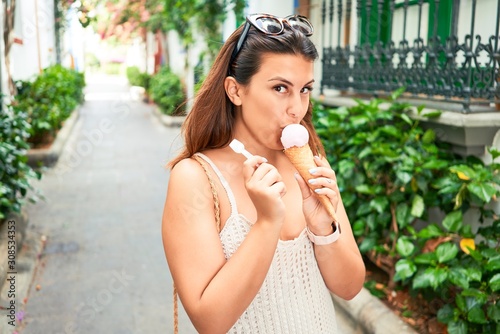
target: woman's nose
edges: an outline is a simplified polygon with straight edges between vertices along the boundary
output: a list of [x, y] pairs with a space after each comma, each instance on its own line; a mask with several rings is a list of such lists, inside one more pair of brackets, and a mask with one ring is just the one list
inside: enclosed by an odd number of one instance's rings
[[287, 110], [287, 114], [292, 118], [298, 118], [298, 113], [297, 108], [290, 106]]
[[291, 117], [294, 118], [298, 118], [302, 116], [303, 110], [302, 99], [301, 101], [300, 95], [292, 97], [291, 96], [287, 110], [287, 114]]

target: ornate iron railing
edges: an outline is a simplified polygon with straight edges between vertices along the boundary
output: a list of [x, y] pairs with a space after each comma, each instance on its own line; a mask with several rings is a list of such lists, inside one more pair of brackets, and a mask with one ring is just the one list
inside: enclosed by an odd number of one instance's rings
[[[500, 104], [500, 55], [499, 44], [500, 0], [497, 1], [495, 11], [488, 13], [489, 17], [476, 18], [477, 0], [468, 0], [468, 6], [461, 16], [462, 20], [470, 14], [470, 30], [460, 42], [457, 35], [458, 11], [461, 1], [462, 5], [467, 1], [453, 0], [427, 0], [400, 1], [390, 0], [361, 0], [357, 1], [343, 0], [322, 0], [322, 48], [323, 52], [322, 69], [321, 94], [328, 94], [330, 89], [346, 94], [378, 96], [387, 95], [401, 87], [405, 87], [405, 96], [410, 98], [457, 103], [462, 106], [461, 111], [466, 113], [477, 110], [473, 106], [482, 106], [489, 110], [496, 110]], [[477, 34], [477, 26], [483, 22], [496, 22], [496, 29], [486, 36]], [[449, 14], [448, 33], [438, 33], [438, 21], [441, 25], [443, 11]], [[407, 29], [417, 30], [417, 37], [409, 41]], [[396, 9], [402, 25], [397, 28], [393, 19]], [[422, 24], [429, 21], [427, 36], [422, 36]], [[417, 23], [417, 27], [409, 26], [409, 11], [410, 5], [412, 10], [412, 21]], [[393, 40], [394, 30], [403, 37], [397, 41]], [[429, 8], [427, 17], [421, 12], [424, 4]], [[357, 39], [356, 45], [349, 45], [349, 40]], [[357, 29], [357, 36], [349, 35]], [[449, 6], [440, 9], [440, 4]]]

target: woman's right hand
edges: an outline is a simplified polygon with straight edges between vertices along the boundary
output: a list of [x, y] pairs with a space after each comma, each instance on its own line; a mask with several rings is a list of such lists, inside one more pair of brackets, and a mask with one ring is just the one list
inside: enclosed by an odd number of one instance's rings
[[286, 192], [286, 187], [277, 169], [272, 165], [266, 162], [268, 160], [260, 156], [254, 156], [244, 161], [243, 175], [246, 189], [256, 209], [258, 221], [264, 220], [270, 222], [283, 223], [285, 215], [285, 205], [282, 199]]

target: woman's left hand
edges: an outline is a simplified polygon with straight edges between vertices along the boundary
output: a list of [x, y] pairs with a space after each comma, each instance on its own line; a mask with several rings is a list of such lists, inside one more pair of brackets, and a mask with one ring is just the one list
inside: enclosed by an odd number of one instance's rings
[[332, 204], [336, 212], [340, 200], [340, 196], [335, 173], [331, 168], [327, 160], [323, 157], [314, 156], [317, 167], [311, 170], [311, 178], [308, 183], [297, 173], [296, 177], [302, 193], [303, 201], [303, 210], [309, 229], [314, 233], [318, 235], [326, 235], [331, 234], [331, 228], [332, 218], [318, 198], [318, 196], [326, 196]]

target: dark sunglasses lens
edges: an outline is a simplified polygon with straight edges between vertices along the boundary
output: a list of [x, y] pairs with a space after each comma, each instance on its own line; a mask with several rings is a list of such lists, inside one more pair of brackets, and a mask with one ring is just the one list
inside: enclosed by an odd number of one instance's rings
[[282, 32], [283, 28], [281, 22], [276, 19], [268, 17], [260, 17], [262, 18], [258, 18], [255, 22], [256, 25], [260, 30], [269, 34], [278, 34]]
[[290, 17], [292, 18], [288, 18], [288, 21], [292, 28], [293, 28], [300, 31], [301, 32], [306, 35], [311, 35], [313, 31], [312, 25], [306, 20], [302, 18], [298, 17]]

